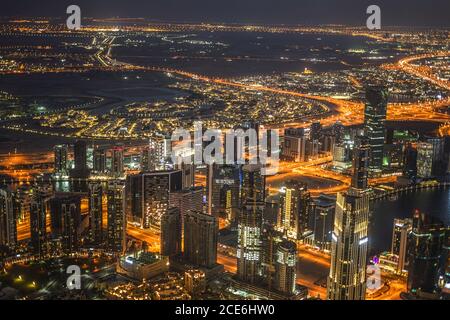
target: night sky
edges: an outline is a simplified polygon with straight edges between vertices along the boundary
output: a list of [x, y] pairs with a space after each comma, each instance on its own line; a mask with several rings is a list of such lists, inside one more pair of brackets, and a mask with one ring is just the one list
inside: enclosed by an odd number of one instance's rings
[[365, 11], [368, 5], [375, 4], [381, 6], [382, 20], [382, 25], [415, 26], [450, 26], [450, 0], [444, 0], [279, 0], [133, 0], [32, 0], [1, 1], [0, 16], [64, 16], [66, 7], [71, 4], [76, 4], [80, 6], [84, 16], [95, 17], [145, 17], [156, 21], [201, 22], [229, 22], [283, 24], [331, 24], [364, 25], [367, 17]]

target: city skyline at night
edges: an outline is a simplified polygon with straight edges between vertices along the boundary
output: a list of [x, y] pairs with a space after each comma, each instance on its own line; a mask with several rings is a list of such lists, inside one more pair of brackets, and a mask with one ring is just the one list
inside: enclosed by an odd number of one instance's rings
[[[5, 4], [0, 19], [0, 300], [131, 300], [258, 301], [268, 308], [273, 300], [285, 300], [295, 308], [309, 300], [422, 300], [448, 300], [450, 291], [450, 31], [448, 23], [449, 1], [370, 2], [366, 1], [278, 1], [219, 2], [193, 1], [82, 1], [78, 2]], [[182, 303], [181, 313], [209, 311], [188, 308]]]

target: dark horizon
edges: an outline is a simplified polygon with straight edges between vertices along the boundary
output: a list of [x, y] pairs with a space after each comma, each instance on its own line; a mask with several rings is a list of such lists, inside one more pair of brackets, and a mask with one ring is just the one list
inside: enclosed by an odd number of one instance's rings
[[399, 0], [394, 2], [386, 0], [371, 1], [367, 0], [302, 0], [300, 4], [298, 0], [247, 0], [243, 1], [231, 0], [224, 2], [200, 0], [183, 1], [179, 0], [152, 0], [151, 2], [144, 0], [115, 1], [99, 0], [94, 1], [80, 0], [76, 1], [62, 0], [56, 4], [49, 0], [38, 1], [24, 0], [19, 3], [6, 3], [2, 5], [1, 17], [53, 17], [66, 18], [65, 9], [72, 4], [80, 5], [83, 17], [108, 18], [112, 17], [133, 18], [143, 18], [156, 21], [177, 22], [251, 23], [268, 24], [286, 24], [317, 25], [322, 24], [365, 25], [367, 17], [366, 8], [373, 4], [379, 5], [381, 9], [382, 26], [441, 27], [449, 27], [448, 11], [450, 13], [450, 2], [445, 0], [431, 0], [426, 2], [419, 0]]

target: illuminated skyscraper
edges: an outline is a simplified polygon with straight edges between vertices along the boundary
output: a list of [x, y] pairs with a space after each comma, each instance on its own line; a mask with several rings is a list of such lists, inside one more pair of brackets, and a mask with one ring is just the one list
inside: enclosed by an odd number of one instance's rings
[[278, 221], [278, 229], [287, 234], [288, 238], [296, 240], [300, 239], [310, 231], [309, 226], [309, 215], [310, 211], [309, 206], [311, 199], [310, 194], [307, 190], [307, 186], [300, 182], [291, 180], [286, 182], [286, 186], [280, 200], [281, 204], [281, 209]]
[[239, 167], [234, 165], [225, 165], [209, 164], [207, 171], [207, 193], [208, 213], [220, 217], [226, 217], [229, 221], [234, 220], [239, 210], [239, 190], [240, 186]]
[[218, 220], [213, 216], [199, 212], [193, 211], [189, 211], [185, 217], [184, 228], [184, 251], [183, 256], [186, 261], [194, 265], [209, 268], [216, 266], [217, 256], [218, 228], [219, 230]]
[[63, 176], [68, 176], [68, 146], [66, 145], [56, 145], [54, 148], [54, 173]]
[[334, 230], [332, 234], [331, 263], [327, 289], [327, 298], [330, 300], [361, 300], [365, 299], [366, 286], [366, 273], [368, 242], [368, 227], [369, 223], [370, 199], [367, 187], [367, 168], [368, 160], [367, 149], [363, 140], [355, 150], [353, 162], [353, 173], [352, 184], [349, 190], [344, 193], [338, 193], [337, 198], [334, 225]]
[[433, 146], [431, 143], [421, 142], [417, 144], [417, 176], [424, 179], [431, 178], [433, 171]]
[[368, 136], [371, 153], [369, 168], [369, 172], [376, 175], [381, 173], [383, 162], [383, 150], [384, 148], [386, 131], [385, 126], [388, 98], [388, 92], [386, 88], [377, 86], [370, 86], [366, 88], [366, 102], [364, 116], [364, 123], [365, 135]]
[[438, 281], [440, 276], [443, 272], [444, 267], [441, 263], [441, 259], [444, 254], [444, 246], [446, 242], [446, 228], [442, 222], [432, 216], [416, 211], [413, 218], [412, 232], [410, 232], [409, 243], [408, 275], [407, 284], [408, 292], [419, 296], [436, 298], [440, 292]]
[[285, 129], [284, 134], [284, 141], [281, 150], [281, 156], [285, 159], [297, 162], [304, 161], [306, 158], [306, 142], [307, 140], [304, 134], [304, 128], [296, 129], [291, 128], [289, 129]]
[[160, 253], [164, 256], [173, 256], [177, 255], [181, 253], [182, 227], [181, 217], [179, 208], [172, 207], [165, 212], [161, 217], [161, 225], [160, 244], [161, 248]]
[[127, 197], [130, 205], [132, 216], [128, 218], [134, 221], [140, 223], [143, 228], [148, 228], [152, 227], [158, 229], [160, 228], [160, 224], [161, 216], [169, 209], [170, 192], [177, 192], [182, 190], [182, 172], [179, 170], [173, 170], [169, 171], [157, 171], [128, 176], [127, 181], [129, 185]]
[[100, 182], [91, 182], [89, 185], [88, 199], [89, 203], [89, 238], [92, 243], [97, 245], [102, 243], [103, 239], [103, 190], [102, 186]]
[[107, 168], [106, 162], [107, 164], [106, 157], [106, 151], [107, 150], [98, 148], [94, 150], [93, 155], [93, 171], [98, 174], [105, 173], [107, 170], [106, 166]]
[[41, 256], [45, 254], [45, 246], [47, 238], [46, 225], [46, 206], [45, 197], [38, 191], [33, 196], [30, 203], [30, 221], [31, 241], [31, 245], [33, 249], [34, 254]]
[[51, 228], [53, 236], [62, 238], [63, 249], [66, 253], [70, 253], [78, 249], [80, 242], [79, 228], [81, 223], [81, 198], [79, 195], [67, 194], [61, 193], [63, 194], [58, 194], [53, 198], [50, 201]]
[[267, 286], [270, 291], [273, 288], [276, 281], [276, 270], [275, 266], [276, 262], [276, 252], [278, 244], [282, 241], [283, 234], [279, 232], [275, 229], [271, 223], [263, 223], [262, 229], [261, 242], [262, 246], [261, 255], [261, 266], [263, 279]]
[[370, 168], [370, 152], [371, 148], [368, 140], [364, 137], [360, 137], [358, 141], [356, 142], [357, 146], [354, 150], [353, 159], [353, 168], [352, 183], [352, 187], [358, 189], [363, 190], [367, 189], [368, 185], [368, 165]]
[[409, 234], [412, 229], [412, 219], [394, 219], [393, 232], [392, 238], [391, 253], [398, 256], [397, 272], [402, 273], [406, 268], [407, 257], [408, 247], [408, 240]]
[[323, 250], [330, 250], [331, 248], [332, 237], [331, 236], [333, 229], [335, 208], [336, 204], [336, 197], [329, 195], [321, 194], [320, 196], [314, 199], [311, 208], [312, 214], [314, 218], [314, 228], [313, 226], [314, 234], [314, 245], [318, 247]]
[[241, 204], [245, 204], [247, 202], [265, 202], [265, 177], [261, 173], [261, 165], [254, 165], [250, 164], [242, 166], [242, 176], [241, 199]]
[[171, 142], [170, 138], [159, 135], [157, 136], [149, 137], [149, 141], [148, 145], [143, 148], [141, 154], [141, 171], [148, 172], [146, 171], [166, 170], [167, 159], [170, 157], [171, 151]]
[[14, 206], [15, 201], [14, 201], [12, 193], [4, 189], [0, 189], [0, 246], [6, 246], [11, 248], [15, 246], [17, 242], [17, 233], [16, 220]]
[[123, 147], [119, 146], [115, 146], [112, 150], [111, 163], [111, 175], [114, 177], [122, 177], [124, 174], [124, 151]]
[[181, 216], [182, 222], [188, 211], [192, 211], [203, 212], [203, 187], [194, 187], [189, 189], [177, 190], [169, 193], [169, 207], [175, 207], [179, 208]]
[[262, 258], [262, 232], [263, 214], [265, 206], [264, 202], [246, 202], [242, 208], [238, 220], [238, 228], [237, 267], [237, 275], [240, 280], [251, 283], [255, 283], [262, 274], [261, 266]]
[[297, 247], [296, 243], [292, 241], [285, 240], [278, 244], [276, 251], [276, 284], [275, 289], [286, 294], [291, 295], [295, 293], [296, 283], [296, 274], [297, 252]]
[[126, 228], [125, 205], [125, 184], [121, 181], [111, 181], [108, 186], [107, 195], [107, 248], [112, 252], [122, 254], [126, 249]]

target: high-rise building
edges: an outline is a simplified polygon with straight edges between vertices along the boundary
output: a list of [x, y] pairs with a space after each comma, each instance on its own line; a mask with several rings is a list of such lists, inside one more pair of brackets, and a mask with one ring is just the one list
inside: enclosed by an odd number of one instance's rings
[[393, 231], [391, 249], [391, 253], [398, 256], [397, 272], [400, 273], [405, 272], [407, 264], [408, 240], [409, 234], [412, 229], [412, 219], [394, 219]]
[[171, 141], [169, 138], [162, 136], [155, 136], [149, 138], [149, 144], [142, 149], [141, 156], [141, 171], [147, 172], [148, 171], [167, 170], [166, 161], [169, 156], [170, 158], [171, 150]]
[[12, 248], [17, 244], [17, 234], [16, 219], [14, 205], [15, 201], [14, 201], [12, 193], [4, 189], [0, 189], [0, 246], [4, 246]]
[[246, 202], [242, 208], [238, 220], [238, 233], [237, 262], [237, 273], [240, 280], [251, 283], [255, 283], [262, 274], [261, 268], [262, 256], [262, 232], [263, 214], [265, 205], [264, 202]]
[[344, 171], [351, 167], [352, 163], [352, 156], [354, 145], [354, 141], [347, 137], [348, 138], [342, 138], [341, 142], [335, 144], [333, 148], [333, 167], [339, 171]]
[[121, 181], [112, 181], [108, 184], [107, 197], [107, 247], [111, 252], [120, 253], [118, 254], [125, 252], [126, 248], [126, 228], [125, 205], [125, 184]]
[[446, 242], [446, 228], [442, 222], [430, 215], [415, 211], [413, 219], [412, 230], [409, 235], [409, 249], [407, 289], [412, 294], [425, 297], [430, 296], [436, 296], [440, 294], [439, 281], [439, 277], [443, 271], [442, 261], [441, 258], [444, 253], [444, 246]]
[[332, 133], [335, 137], [335, 143], [339, 143], [343, 141], [344, 138], [345, 128], [344, 126], [339, 120], [332, 125], [331, 131]]
[[54, 148], [54, 173], [64, 177], [68, 176], [68, 146], [66, 145], [56, 145]]
[[107, 163], [106, 158], [107, 160], [106, 154], [106, 150], [102, 148], [98, 148], [94, 150], [93, 155], [93, 171], [97, 174], [101, 174], [106, 173], [107, 169]]
[[432, 143], [423, 142], [417, 143], [417, 177], [424, 179], [431, 178], [433, 175], [433, 161], [434, 149]]
[[312, 214], [314, 217], [314, 245], [322, 250], [330, 250], [331, 248], [333, 226], [335, 209], [336, 201], [336, 197], [328, 195], [322, 194], [313, 200], [311, 208]]
[[285, 240], [278, 244], [276, 251], [276, 284], [275, 289], [286, 294], [291, 295], [295, 294], [296, 284], [296, 275], [297, 251], [297, 247], [296, 243], [292, 241]]
[[309, 223], [310, 215], [309, 205], [311, 201], [310, 193], [307, 190], [307, 186], [300, 182], [292, 180], [287, 181], [280, 199], [281, 207], [278, 223], [278, 229], [287, 234], [288, 238], [296, 240], [301, 238], [311, 231]]
[[331, 258], [331, 264], [327, 288], [327, 298], [330, 300], [361, 300], [365, 299], [366, 284], [366, 274], [368, 243], [368, 230], [369, 224], [370, 202], [369, 189], [367, 189], [367, 148], [364, 143], [360, 143], [356, 149], [354, 155], [354, 162], [352, 184], [349, 190], [344, 193], [338, 193], [337, 197], [334, 224], [334, 229], [332, 235]]
[[121, 177], [124, 175], [124, 148], [120, 146], [116, 146], [112, 149], [111, 154], [111, 175], [116, 178]]
[[81, 222], [81, 198], [79, 195], [67, 194], [61, 193], [63, 194], [56, 194], [50, 201], [51, 230], [54, 237], [62, 238], [63, 251], [70, 253], [78, 249], [81, 240], [80, 237], [79, 229]]
[[306, 157], [306, 138], [304, 134], [304, 129], [285, 129], [284, 134], [284, 141], [281, 150], [281, 157], [287, 160], [298, 162], [305, 161]]
[[404, 151], [403, 160], [403, 173], [406, 177], [411, 178], [416, 177], [417, 175], [417, 149], [413, 148], [411, 144], [410, 143], [405, 147]]
[[242, 175], [241, 198], [241, 204], [248, 202], [265, 202], [265, 176], [261, 174], [262, 165], [254, 165], [250, 164], [242, 166]]
[[87, 177], [88, 173], [87, 160], [87, 145], [86, 141], [82, 140], [79, 140], [75, 142], [74, 147], [74, 160], [75, 168], [74, 167], [75, 176], [73, 177], [80, 178]]
[[216, 265], [217, 257], [217, 252], [218, 232], [219, 228], [217, 219], [213, 216], [199, 212], [193, 211], [189, 211], [185, 217], [184, 228], [184, 252], [183, 256], [186, 261], [197, 266], [210, 268]]
[[368, 169], [370, 161], [370, 153], [371, 147], [368, 140], [364, 137], [360, 137], [358, 141], [356, 142], [357, 146], [354, 150], [353, 159], [353, 165], [352, 186], [357, 189], [363, 190], [367, 189], [368, 185]]
[[195, 186], [195, 165], [186, 163], [183, 162], [180, 166], [176, 165], [174, 169], [178, 169], [182, 171], [182, 188], [185, 189], [189, 189]]
[[189, 189], [178, 190], [173, 192], [170, 192], [169, 197], [169, 207], [175, 207], [179, 208], [181, 216], [182, 222], [188, 211], [192, 211], [203, 212], [203, 187], [193, 187]]
[[34, 254], [41, 256], [45, 255], [45, 247], [47, 239], [46, 224], [46, 203], [45, 198], [38, 190], [31, 199], [30, 206], [30, 221], [31, 241], [31, 245], [33, 249]]
[[385, 141], [385, 126], [388, 98], [388, 92], [386, 88], [377, 86], [370, 86], [366, 88], [366, 102], [364, 116], [364, 123], [365, 135], [367, 136], [370, 147], [371, 154], [369, 168], [372, 175], [380, 174], [382, 170], [383, 160], [383, 152]]
[[170, 193], [177, 192], [182, 190], [182, 174], [181, 170], [171, 170], [169, 171], [158, 171], [142, 173], [135, 175], [129, 175], [127, 178], [128, 189], [127, 187], [127, 200], [130, 211], [128, 219], [138, 223], [144, 228], [154, 228], [159, 229], [161, 217], [167, 210], [170, 206]]
[[94, 182], [89, 183], [88, 189], [89, 217], [89, 238], [92, 243], [98, 245], [102, 243], [103, 239], [103, 191], [102, 184], [99, 182], [92, 181]]
[[239, 209], [239, 194], [240, 186], [239, 167], [235, 165], [226, 165], [210, 164], [207, 168], [207, 195], [208, 213], [217, 217], [222, 217], [226, 218], [230, 221], [234, 220]]
[[185, 272], [184, 277], [184, 286], [187, 291], [192, 295], [198, 294], [204, 292], [206, 289], [206, 277], [205, 272], [195, 269], [190, 269]]
[[265, 282], [269, 290], [273, 288], [276, 281], [276, 270], [275, 266], [276, 262], [276, 250], [278, 245], [282, 240], [283, 234], [278, 231], [274, 228], [273, 224], [269, 223], [263, 223], [262, 229], [261, 242], [262, 249], [261, 250], [261, 265], [263, 281]]
[[320, 122], [315, 122], [311, 124], [310, 131], [309, 136], [310, 134], [310, 140], [314, 140], [319, 141], [322, 136], [322, 126]]
[[161, 255], [166, 256], [173, 256], [177, 255], [181, 253], [182, 227], [181, 217], [179, 208], [174, 207], [167, 210], [168, 211], [161, 216], [161, 233], [160, 235]]

